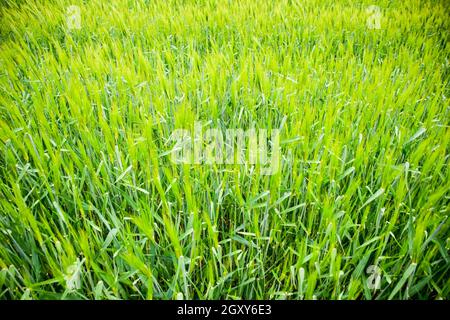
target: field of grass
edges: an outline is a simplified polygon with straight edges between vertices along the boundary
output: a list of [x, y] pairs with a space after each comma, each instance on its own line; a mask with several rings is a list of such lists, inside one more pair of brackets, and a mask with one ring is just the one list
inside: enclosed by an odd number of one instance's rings
[[[446, 299], [450, 298], [449, 141], [450, 64], [449, 59], [450, 2], [440, 1], [255, 0], [191, 0], [92, 0], [0, 0], [0, 299]], [[177, 163], [170, 158], [175, 151], [172, 135], [178, 129], [194, 131], [194, 122], [201, 122], [205, 129], [280, 130], [279, 169], [271, 174], [261, 174], [263, 164]], [[69, 17], [79, 13], [79, 27]], [[370, 25], [375, 13], [380, 28]], [[371, 4], [379, 7], [379, 12], [368, 9]]]

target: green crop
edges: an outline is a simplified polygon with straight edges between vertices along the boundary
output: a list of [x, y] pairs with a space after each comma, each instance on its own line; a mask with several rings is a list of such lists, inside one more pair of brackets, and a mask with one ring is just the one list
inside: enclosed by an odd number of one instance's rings
[[[449, 1], [424, 1], [269, 0], [163, 0], [67, 0], [0, 0], [0, 299], [448, 299], [450, 295], [449, 146], [450, 12]], [[170, 159], [174, 151], [173, 133], [180, 129], [194, 134], [196, 122], [224, 134], [229, 129], [279, 131], [279, 170], [262, 175], [262, 163], [175, 163]]]

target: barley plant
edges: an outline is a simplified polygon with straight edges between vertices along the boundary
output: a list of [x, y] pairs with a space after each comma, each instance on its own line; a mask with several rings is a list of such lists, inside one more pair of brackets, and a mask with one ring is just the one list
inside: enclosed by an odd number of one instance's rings
[[[450, 64], [449, 59], [450, 3], [446, 0], [360, 0], [221, 0], [0, 0], [0, 299], [446, 299], [450, 298], [449, 141]], [[227, 130], [267, 130], [267, 154], [279, 152], [279, 169], [263, 174], [263, 161], [231, 163], [192, 161], [174, 162], [171, 156], [178, 150], [172, 134], [181, 128], [192, 135], [185, 142], [204, 153], [209, 141], [193, 139], [196, 122], [204, 132], [214, 128], [225, 137]], [[279, 147], [270, 142], [271, 131], [279, 130]], [[242, 153], [247, 156], [252, 145], [260, 142], [247, 139]]]

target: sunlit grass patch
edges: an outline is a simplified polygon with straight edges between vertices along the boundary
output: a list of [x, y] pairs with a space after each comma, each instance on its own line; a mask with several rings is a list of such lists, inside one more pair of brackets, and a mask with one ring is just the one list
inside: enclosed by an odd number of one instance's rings
[[[374, 11], [367, 11], [370, 1], [129, 1], [16, 1], [2, 0], [0, 10], [0, 297], [6, 299], [82, 298], [87, 299], [171, 299], [181, 296], [187, 299], [436, 299], [449, 297], [449, 143], [449, 5], [444, 1], [378, 1], [379, 25], [367, 23]], [[272, 174], [262, 174], [258, 163], [175, 163], [170, 160], [174, 145], [170, 138], [176, 130], [194, 131], [196, 121], [225, 134], [229, 129], [280, 131], [280, 168]]]

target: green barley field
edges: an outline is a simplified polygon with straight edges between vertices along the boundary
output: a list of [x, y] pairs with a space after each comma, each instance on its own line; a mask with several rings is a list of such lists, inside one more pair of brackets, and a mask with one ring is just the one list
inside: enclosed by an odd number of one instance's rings
[[[449, 218], [450, 74], [450, 5], [449, 1], [245, 0], [116, 0], [0, 0], [0, 299], [448, 299], [450, 295], [450, 222]], [[243, 148], [232, 152], [233, 161], [241, 150], [242, 162], [202, 161], [208, 149], [214, 156], [235, 140], [214, 144], [204, 133], [211, 129], [224, 135], [229, 129], [245, 131]], [[250, 159], [252, 147], [266, 145], [266, 155], [279, 154], [275, 170], [266, 173], [267, 161]], [[174, 154], [200, 149], [200, 161], [174, 161]], [[173, 137], [180, 130], [189, 134], [188, 147]], [[250, 131], [267, 132], [267, 137], [250, 138]], [[279, 132], [278, 142], [271, 138], [270, 132]]]

